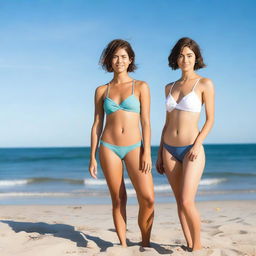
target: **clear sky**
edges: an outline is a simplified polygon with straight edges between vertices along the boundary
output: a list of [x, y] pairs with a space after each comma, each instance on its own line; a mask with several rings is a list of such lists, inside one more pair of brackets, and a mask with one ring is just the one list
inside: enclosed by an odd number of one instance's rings
[[[93, 120], [93, 106], [94, 91], [96, 87], [109, 81], [112, 76], [101, 69], [97, 63], [103, 49], [110, 40], [117, 38], [128, 40], [135, 50], [138, 69], [132, 76], [137, 79], [147, 81], [150, 86], [152, 99], [151, 112], [152, 134], [152, 145], [158, 145], [165, 117], [164, 85], [179, 78], [180, 72], [171, 70], [167, 64], [167, 58], [171, 48], [180, 37], [188, 36], [199, 42], [207, 67], [198, 73], [214, 80], [216, 91], [216, 118], [215, 125], [205, 142], [210, 143], [256, 143], [256, 117], [255, 113], [256, 83], [256, 45], [256, 2], [252, 0], [237, 1], [205, 0], [166, 0], [152, 1], [148, 0], [112, 1], [96, 0], [92, 1], [80, 0], [11, 0], [0, 1], [0, 147], [59, 146], [88, 146], [90, 142], [90, 131]], [[204, 120], [204, 113], [202, 113], [201, 124]]]

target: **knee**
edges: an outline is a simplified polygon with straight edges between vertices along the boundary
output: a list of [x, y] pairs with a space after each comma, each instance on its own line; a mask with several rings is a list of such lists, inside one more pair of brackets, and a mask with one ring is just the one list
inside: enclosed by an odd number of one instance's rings
[[142, 199], [144, 205], [148, 208], [153, 208], [154, 206], [154, 196], [148, 195], [149, 196], [144, 196]]
[[113, 208], [120, 208], [126, 205], [127, 201], [127, 195], [125, 191], [124, 193], [120, 193], [122, 194], [112, 196], [112, 202]]
[[194, 204], [193, 200], [186, 198], [182, 198], [179, 203], [179, 207], [185, 210], [187, 210], [191, 209], [194, 205]]

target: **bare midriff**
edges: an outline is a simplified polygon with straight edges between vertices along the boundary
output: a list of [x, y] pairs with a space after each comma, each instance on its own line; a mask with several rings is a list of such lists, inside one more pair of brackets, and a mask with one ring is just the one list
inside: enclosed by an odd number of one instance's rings
[[193, 144], [199, 133], [198, 124], [200, 116], [200, 113], [196, 112], [183, 111], [181, 110], [174, 109], [174, 110], [168, 113], [168, 115], [165, 132], [164, 131], [163, 139], [164, 143], [165, 143], [172, 146], [184, 146]]
[[140, 122], [140, 116], [138, 113], [125, 111], [123, 110], [119, 110], [106, 116], [106, 122], [104, 130], [101, 139], [106, 142], [119, 146], [127, 146], [132, 145], [140, 141], [141, 141]]

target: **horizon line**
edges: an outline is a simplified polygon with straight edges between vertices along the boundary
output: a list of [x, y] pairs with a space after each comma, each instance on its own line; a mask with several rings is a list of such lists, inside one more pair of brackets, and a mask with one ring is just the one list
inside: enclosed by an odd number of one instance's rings
[[[81, 145], [79, 146], [25, 146], [11, 147], [13, 146], [7, 147], [0, 147], [0, 149], [28, 149], [49, 148], [90, 148], [90, 146]], [[202, 145], [245, 145], [256, 144], [256, 142], [229, 142], [227, 143], [206, 143]], [[159, 147], [159, 145], [151, 145], [151, 147]]]

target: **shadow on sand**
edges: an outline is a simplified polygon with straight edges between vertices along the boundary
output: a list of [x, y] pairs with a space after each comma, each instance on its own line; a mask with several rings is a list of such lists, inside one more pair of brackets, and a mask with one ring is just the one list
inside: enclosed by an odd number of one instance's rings
[[15, 232], [19, 232], [23, 231], [28, 233], [32, 233], [34, 232], [38, 233], [42, 235], [50, 234], [56, 237], [67, 239], [71, 241], [76, 243], [77, 247], [87, 247], [89, 240], [93, 241], [100, 249], [100, 253], [106, 251], [108, 247], [112, 247], [113, 243], [103, 240], [101, 238], [87, 234], [83, 232], [77, 231], [75, 230], [74, 226], [69, 225], [65, 224], [49, 224], [42, 222], [35, 222], [37, 223], [29, 222], [18, 222], [14, 221], [2, 220], [1, 222], [9, 225]]

